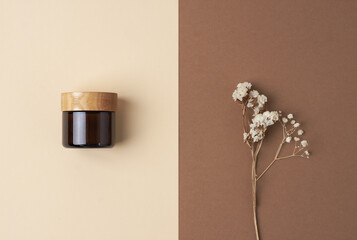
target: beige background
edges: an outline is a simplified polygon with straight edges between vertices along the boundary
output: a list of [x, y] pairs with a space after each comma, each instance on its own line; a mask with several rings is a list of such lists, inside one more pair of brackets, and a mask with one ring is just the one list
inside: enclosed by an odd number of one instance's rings
[[[1, 129], [0, 144], [0, 240], [42, 240], [55, 239], [118, 240], [168, 240], [177, 239], [178, 205], [177, 198], [178, 132], [177, 35], [177, 0], [138, 0], [122, 1], [76, 0], [54, 1], [0, 0], [0, 125]], [[75, 91], [117, 91], [126, 110], [122, 112], [125, 122], [125, 136], [113, 149], [92, 149], [86, 150], [66, 149], [61, 146], [61, 127], [60, 92]]]
[[[356, 154], [357, 116], [356, 106], [357, 100], [357, 1], [339, 0], [268, 0], [180, 0], [180, 198], [180, 240], [255, 240], [253, 220], [251, 190], [251, 163], [249, 150], [242, 140], [241, 110], [239, 105], [233, 102], [231, 95], [238, 82], [251, 81], [256, 89], [268, 96], [268, 109], [293, 112], [305, 131], [304, 137], [309, 140], [312, 155], [310, 159], [290, 159], [276, 163], [258, 183], [258, 214], [262, 240], [357, 240], [357, 158]], [[277, 125], [264, 142], [258, 164], [259, 173], [267, 166], [279, 144], [281, 129]]]

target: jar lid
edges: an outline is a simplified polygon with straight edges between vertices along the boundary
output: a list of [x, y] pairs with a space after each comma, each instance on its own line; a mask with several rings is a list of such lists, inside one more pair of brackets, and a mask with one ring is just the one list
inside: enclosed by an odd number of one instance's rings
[[116, 111], [117, 103], [117, 93], [101, 92], [67, 92], [61, 94], [61, 107], [62, 111]]

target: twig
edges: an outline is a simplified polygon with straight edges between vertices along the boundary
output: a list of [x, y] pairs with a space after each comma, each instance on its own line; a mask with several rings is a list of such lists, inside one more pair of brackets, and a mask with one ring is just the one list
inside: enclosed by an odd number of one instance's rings
[[255, 226], [256, 240], [259, 240], [259, 234], [257, 218], [257, 194], [256, 187], [257, 183], [256, 172], [256, 155], [252, 148], [251, 152], [252, 158], [252, 183], [253, 207], [254, 225]]
[[261, 174], [257, 177], [257, 181], [264, 175], [275, 162], [277, 159], [273, 159], [273, 160]]
[[285, 142], [286, 131], [284, 130], [286, 129], [284, 123], [283, 126], [283, 137], [282, 141], [279, 146], [274, 158], [272, 161], [265, 169], [260, 175], [258, 175], [257, 181], [266, 173], [275, 162], [277, 160], [283, 145]]

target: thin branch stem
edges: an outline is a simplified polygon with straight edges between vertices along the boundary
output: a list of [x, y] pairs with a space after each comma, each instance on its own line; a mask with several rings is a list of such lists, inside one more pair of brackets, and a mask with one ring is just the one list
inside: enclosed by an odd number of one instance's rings
[[297, 151], [295, 153], [295, 150], [293, 154], [296, 156], [296, 154], [300, 152], [306, 148], [304, 147], [301, 148]]
[[248, 132], [246, 130], [246, 123], [245, 122], [246, 118], [245, 111], [246, 113], [246, 108], [244, 104], [242, 106], [242, 111], [243, 117], [242, 118], [242, 122], [244, 133]]
[[277, 158], [276, 160], [281, 160], [294, 157], [303, 157], [304, 158], [303, 154], [299, 155], [293, 154], [291, 155]]
[[279, 146], [274, 158], [272, 161], [265, 169], [259, 176], [258, 174], [257, 181], [270, 169], [270, 168], [275, 162], [277, 160], [283, 145], [285, 142], [285, 135], [286, 137], [285, 131], [285, 127], [283, 124], [283, 137], [282, 141]]
[[276, 160], [280, 160], [290, 158], [295, 156], [297, 156], [293, 154], [291, 155], [277, 158]]
[[273, 160], [261, 174], [257, 177], [257, 181], [264, 175], [275, 162], [277, 159], [273, 159]]
[[255, 153], [255, 158], [257, 159], [259, 153], [263, 142], [264, 138], [258, 143], [258, 146]]
[[256, 155], [252, 148], [251, 152], [252, 158], [252, 183], [253, 207], [254, 227], [255, 225], [256, 240], [259, 240], [259, 234], [257, 216], [257, 193], [256, 188], [257, 184], [256, 171]]

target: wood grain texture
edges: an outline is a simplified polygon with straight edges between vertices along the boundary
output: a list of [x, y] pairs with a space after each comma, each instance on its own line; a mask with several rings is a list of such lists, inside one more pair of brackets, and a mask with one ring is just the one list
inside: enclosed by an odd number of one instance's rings
[[70, 92], [66, 93], [61, 93], [61, 107], [62, 111], [116, 111], [117, 105], [117, 93], [99, 92]]

